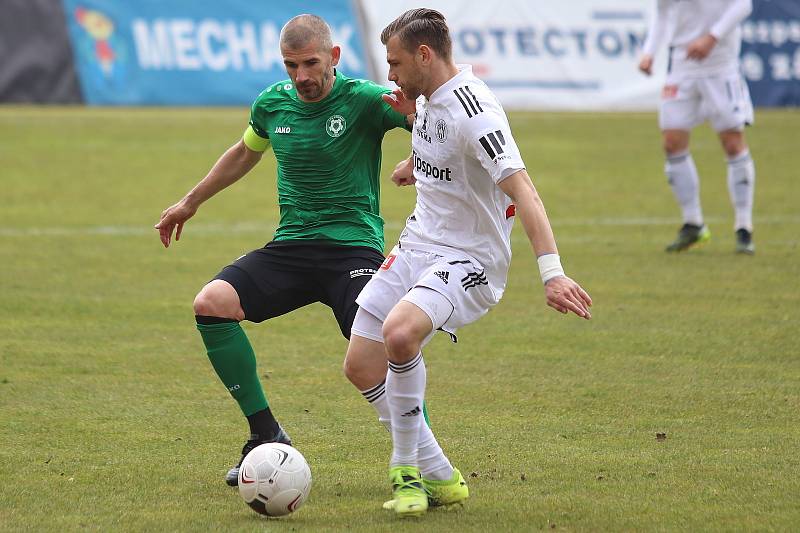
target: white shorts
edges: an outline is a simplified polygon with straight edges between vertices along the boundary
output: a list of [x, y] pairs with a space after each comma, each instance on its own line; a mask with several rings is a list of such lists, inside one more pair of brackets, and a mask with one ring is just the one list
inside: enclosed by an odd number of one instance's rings
[[661, 129], [690, 130], [708, 119], [715, 131], [740, 130], [745, 126], [753, 123], [753, 108], [747, 84], [739, 73], [731, 73], [699, 78], [689, 78], [677, 81], [668, 80], [662, 91], [659, 115], [659, 125]]
[[[383, 264], [364, 288], [356, 300], [360, 307], [384, 322], [391, 309], [401, 300], [409, 301], [424, 311], [431, 319], [434, 329], [440, 329], [453, 335], [458, 328], [475, 321], [486, 313], [497, 302], [487, 283], [483, 267], [474, 260], [461, 256], [447, 256], [414, 250], [401, 249], [396, 247], [387, 257]], [[411, 290], [416, 288], [423, 288], [431, 290]]]

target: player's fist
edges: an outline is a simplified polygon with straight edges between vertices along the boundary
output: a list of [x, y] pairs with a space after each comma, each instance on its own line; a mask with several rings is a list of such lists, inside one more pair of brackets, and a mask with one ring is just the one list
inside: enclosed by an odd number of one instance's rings
[[413, 174], [413, 165], [412, 158], [410, 157], [396, 164], [391, 176], [392, 181], [398, 186], [402, 186], [413, 185], [416, 181], [416, 180]]
[[410, 115], [415, 113], [416, 108], [414, 100], [409, 99], [403, 94], [401, 89], [396, 89], [391, 93], [382, 95], [383, 100], [391, 106], [397, 112], [404, 115]]
[[545, 289], [547, 304], [561, 313], [566, 314], [571, 311], [580, 317], [587, 319], [591, 318], [590, 308], [592, 304], [591, 298], [585, 290], [573, 280], [565, 276], [558, 276], [547, 281], [545, 285]]
[[690, 42], [687, 48], [687, 58], [690, 59], [699, 61], [704, 59], [709, 55], [716, 44], [717, 40], [712, 34], [706, 34]]
[[649, 76], [652, 74], [653, 56], [649, 54], [645, 54], [641, 56], [638, 67], [640, 71]]

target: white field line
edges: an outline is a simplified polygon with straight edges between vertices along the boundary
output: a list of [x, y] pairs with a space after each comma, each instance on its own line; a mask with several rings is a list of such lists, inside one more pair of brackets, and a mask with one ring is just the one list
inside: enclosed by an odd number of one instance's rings
[[[39, 227], [0, 227], [0, 237], [103, 236], [157, 236], [157, 232], [152, 226], [128, 225], [101, 225], [97, 226], [61, 226]], [[680, 226], [680, 221], [675, 217], [600, 217], [566, 220], [557, 218], [551, 222], [554, 227], [582, 227], [589, 228], [598, 226], [613, 227], [652, 226]], [[240, 234], [263, 233], [268, 238], [275, 228], [274, 224], [249, 221], [231, 224], [199, 223], [187, 225], [184, 229], [184, 235]], [[790, 215], [755, 216], [755, 225], [766, 224], [800, 224], [800, 215]], [[718, 217], [706, 217], [706, 222], [714, 224], [732, 224], [731, 217]], [[403, 224], [387, 222], [384, 229], [395, 231], [402, 229]]]

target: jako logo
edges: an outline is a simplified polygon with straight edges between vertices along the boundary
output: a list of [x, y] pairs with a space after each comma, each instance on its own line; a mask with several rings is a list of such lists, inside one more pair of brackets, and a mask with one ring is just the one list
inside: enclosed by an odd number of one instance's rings
[[274, 133], [278, 134], [282, 134], [287, 133], [285, 134], [291, 133], [291, 128], [287, 126], [277, 126], [275, 129]]
[[425, 174], [426, 177], [433, 177], [434, 179], [438, 179], [442, 181], [452, 181], [451, 176], [451, 170], [449, 167], [439, 168], [432, 165], [418, 156], [414, 150], [413, 155], [413, 161], [415, 170], [417, 170]]

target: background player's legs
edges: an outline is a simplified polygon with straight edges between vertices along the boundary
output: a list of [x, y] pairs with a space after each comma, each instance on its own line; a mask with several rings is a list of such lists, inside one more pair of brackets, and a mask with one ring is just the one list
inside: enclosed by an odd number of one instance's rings
[[696, 167], [689, 151], [689, 141], [690, 131], [705, 119], [705, 111], [702, 105], [702, 95], [697, 80], [669, 80], [663, 91], [659, 111], [659, 126], [662, 132], [663, 146], [666, 158], [665, 173], [675, 198], [682, 211], [683, 223], [675, 240], [665, 249], [669, 252], [680, 252], [708, 239], [710, 234], [704, 225], [699, 192], [699, 179]]
[[666, 156], [665, 173], [674, 195], [682, 211], [683, 222], [699, 226], [703, 225], [703, 220], [699, 192], [699, 178], [693, 159], [689, 150], [689, 144], [690, 132], [685, 130], [664, 130], [662, 133], [663, 145]]
[[707, 240], [710, 235], [704, 225], [700, 199], [699, 175], [689, 149], [690, 132], [686, 130], [668, 129], [662, 132], [664, 150], [666, 155], [665, 172], [669, 184], [682, 212], [683, 224], [675, 241], [667, 247], [667, 251], [682, 251], [703, 240]]
[[740, 73], [736, 71], [725, 75], [713, 76], [702, 79], [698, 86], [709, 113], [709, 119], [713, 128], [717, 131], [724, 151], [727, 157], [727, 178], [729, 193], [735, 212], [736, 251], [749, 254], [755, 252], [752, 240], [752, 218], [753, 196], [755, 181], [755, 168], [744, 138], [744, 126], [754, 122], [752, 103], [747, 86]]
[[752, 216], [754, 191], [756, 174], [754, 164], [745, 140], [744, 132], [736, 129], [719, 132], [719, 137], [727, 158], [727, 179], [730, 198], [735, 211], [734, 229], [736, 233], [737, 243], [737, 251], [743, 253], [754, 253], [752, 238], [753, 227]]

